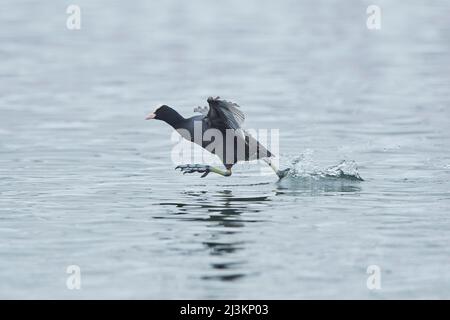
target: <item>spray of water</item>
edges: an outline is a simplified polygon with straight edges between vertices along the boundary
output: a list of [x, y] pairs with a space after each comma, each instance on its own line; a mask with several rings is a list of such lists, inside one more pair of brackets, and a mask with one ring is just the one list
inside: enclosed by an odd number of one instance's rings
[[284, 178], [291, 179], [314, 181], [330, 181], [334, 180], [345, 181], [363, 181], [358, 171], [358, 167], [355, 161], [351, 160], [343, 160], [337, 164], [324, 169], [318, 167], [312, 158], [309, 152], [296, 157], [292, 158], [288, 166], [289, 170]]

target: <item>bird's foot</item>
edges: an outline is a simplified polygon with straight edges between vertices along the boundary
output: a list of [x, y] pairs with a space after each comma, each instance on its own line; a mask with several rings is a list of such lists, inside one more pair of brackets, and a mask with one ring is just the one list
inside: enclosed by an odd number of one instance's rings
[[282, 170], [278, 170], [276, 173], [278, 176], [280, 180], [287, 176], [290, 170], [290, 168], [289, 168]]
[[193, 164], [188, 164], [184, 165], [178, 165], [175, 169], [175, 170], [180, 169], [183, 173], [184, 174], [189, 173], [193, 173], [197, 172], [199, 173], [203, 173], [203, 176], [202, 174], [201, 178], [205, 177], [211, 172], [211, 168], [209, 165]]

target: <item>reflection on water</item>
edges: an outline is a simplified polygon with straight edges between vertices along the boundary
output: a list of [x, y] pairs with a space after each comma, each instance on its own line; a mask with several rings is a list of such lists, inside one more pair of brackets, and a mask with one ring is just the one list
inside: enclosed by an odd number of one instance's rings
[[260, 223], [264, 221], [260, 219], [251, 219], [243, 217], [243, 213], [257, 213], [264, 209], [270, 201], [270, 196], [254, 196], [248, 197], [234, 194], [229, 188], [212, 193], [205, 190], [197, 191], [188, 191], [181, 193], [179, 197], [186, 198], [187, 202], [169, 203], [160, 203], [161, 206], [172, 206], [177, 209], [166, 216], [159, 216], [158, 219], [174, 219], [178, 219], [183, 223], [195, 221], [204, 223], [208, 231], [207, 236], [208, 240], [201, 241], [211, 256], [217, 256], [221, 258], [219, 262], [214, 262], [210, 264], [212, 273], [210, 272], [206, 275], [201, 276], [201, 279], [206, 280], [233, 281], [246, 276], [246, 260], [241, 257], [236, 260], [232, 257], [237, 253], [245, 249], [246, 242], [238, 235], [246, 232], [245, 228], [248, 223]]
[[[178, 210], [174, 214], [187, 214], [191, 212], [203, 212], [208, 213], [207, 217], [199, 218], [193, 218], [205, 221], [234, 221], [234, 219], [238, 219], [243, 212], [259, 212], [258, 206], [254, 205], [262, 205], [270, 200], [270, 196], [256, 196], [246, 197], [234, 195], [232, 190], [225, 189], [217, 191], [211, 195], [211, 193], [205, 190], [203, 191], [187, 191], [182, 193], [181, 196], [186, 199], [186, 202], [167, 203], [163, 202], [158, 204], [162, 206], [175, 206]], [[183, 217], [183, 219], [189, 219], [189, 217]]]
[[[178, 196], [184, 201], [171, 203], [162, 201], [159, 205], [163, 207], [175, 208], [169, 213], [152, 217], [156, 219], [175, 219], [183, 223], [201, 223], [202, 228], [206, 228], [207, 232], [205, 238], [208, 240], [200, 240], [212, 257], [219, 257], [219, 261], [210, 263], [211, 270], [206, 270], [206, 274], [201, 276], [201, 280], [226, 281], [234, 281], [256, 273], [247, 270], [248, 257], [239, 255], [239, 252], [244, 252], [249, 239], [240, 236], [246, 232], [249, 224], [261, 224], [267, 221], [259, 217], [255, 219], [249, 218], [249, 214], [258, 215], [261, 211], [265, 211], [271, 207], [274, 197], [281, 196], [320, 196], [350, 193], [356, 193], [362, 189], [354, 182], [342, 179], [315, 181], [310, 183], [293, 178], [271, 183], [234, 185], [238, 188], [259, 186], [267, 188], [264, 196], [256, 196], [244, 195], [231, 189], [217, 190], [211, 193], [207, 190], [185, 191]], [[290, 179], [290, 184], [286, 184]]]
[[277, 195], [293, 195], [297, 196], [306, 195], [314, 196], [327, 195], [333, 195], [350, 193], [354, 194], [361, 191], [362, 187], [358, 181], [347, 181], [339, 179], [323, 179], [319, 180], [313, 179], [294, 179], [288, 178], [277, 182]]

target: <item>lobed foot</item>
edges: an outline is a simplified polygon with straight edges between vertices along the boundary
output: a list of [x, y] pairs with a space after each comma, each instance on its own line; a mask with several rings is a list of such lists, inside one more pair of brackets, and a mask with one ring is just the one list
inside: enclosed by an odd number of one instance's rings
[[202, 173], [204, 174], [200, 177], [202, 178], [206, 177], [211, 171], [211, 167], [209, 165], [193, 164], [188, 164], [184, 165], [177, 165], [179, 166], [175, 167], [175, 170], [180, 169], [181, 172], [183, 172], [183, 174], [189, 173], [193, 173], [198, 172], [198, 173]]
[[278, 170], [276, 173], [278, 176], [280, 180], [287, 176], [290, 170], [290, 168], [289, 168], [282, 170]]

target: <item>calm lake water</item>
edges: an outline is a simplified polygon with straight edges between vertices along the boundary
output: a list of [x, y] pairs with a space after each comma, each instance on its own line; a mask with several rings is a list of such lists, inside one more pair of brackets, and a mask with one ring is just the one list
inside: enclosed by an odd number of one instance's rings
[[[0, 15], [0, 298], [240, 298], [351, 298], [374, 299], [405, 298], [450, 298], [450, 150], [450, 5], [448, 1], [376, 1], [382, 10], [381, 30], [366, 29], [366, 7], [374, 1], [244, 1], [164, 1], [30, 1], [5, 0]], [[171, 128], [159, 121], [143, 121], [157, 103], [166, 103], [189, 117], [195, 106], [204, 105], [210, 94], [238, 102], [246, 114], [246, 127], [279, 129], [282, 167], [290, 166], [297, 174], [278, 183], [275, 175], [259, 175], [259, 164], [236, 166], [232, 177], [182, 175], [171, 160]], [[320, 173], [343, 162], [350, 175], [359, 174], [365, 181], [321, 178]], [[66, 7], [73, 3], [81, 6], [81, 31], [66, 29]], [[66, 285], [68, 265], [81, 267], [81, 290], [69, 290]], [[381, 290], [369, 290], [366, 284], [369, 265], [377, 265], [381, 272]]]

